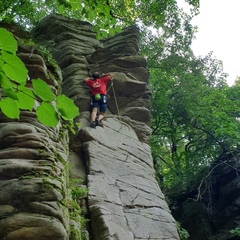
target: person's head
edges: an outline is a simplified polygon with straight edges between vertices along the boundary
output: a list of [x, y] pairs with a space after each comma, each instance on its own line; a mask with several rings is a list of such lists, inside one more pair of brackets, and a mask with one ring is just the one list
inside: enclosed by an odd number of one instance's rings
[[100, 76], [99, 72], [94, 72], [92, 75], [92, 76], [94, 79], [94, 80], [98, 78], [100, 78]]

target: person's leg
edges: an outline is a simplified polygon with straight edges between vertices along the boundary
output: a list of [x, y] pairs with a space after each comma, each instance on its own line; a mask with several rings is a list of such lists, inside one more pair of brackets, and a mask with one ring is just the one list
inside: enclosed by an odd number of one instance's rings
[[101, 121], [104, 117], [104, 112], [100, 112], [98, 116], [98, 120]]
[[96, 121], [96, 126], [101, 126], [102, 128], [103, 125], [101, 120], [104, 118], [104, 112], [100, 112], [96, 118], [95, 123]]
[[104, 113], [106, 112], [107, 108], [107, 98], [104, 94], [103, 96], [102, 94], [100, 103], [99, 108], [100, 112], [98, 116], [99, 121], [101, 121], [104, 117]]
[[[96, 126], [102, 126], [101, 120], [104, 118], [104, 113], [106, 112], [107, 106], [107, 99], [105, 95], [101, 95], [101, 99], [97, 101], [97, 102], [99, 109], [99, 114], [96, 113], [98, 113], [98, 109], [97, 107], [96, 112], [92, 112], [91, 118], [96, 124]], [[94, 108], [93, 109], [94, 111]]]
[[97, 107], [93, 107], [91, 115], [91, 120], [90, 127], [95, 128], [97, 126], [97, 122], [96, 121], [98, 108]]
[[101, 103], [99, 107], [100, 109], [99, 108], [100, 111], [96, 119], [96, 121], [97, 125], [102, 126], [103, 126], [102, 122], [101, 122], [104, 117], [105, 111], [106, 113], [107, 105], [106, 101], [102, 103], [102, 105]]
[[97, 107], [93, 107], [91, 115], [91, 122], [95, 121], [95, 120], [97, 116], [98, 108]]

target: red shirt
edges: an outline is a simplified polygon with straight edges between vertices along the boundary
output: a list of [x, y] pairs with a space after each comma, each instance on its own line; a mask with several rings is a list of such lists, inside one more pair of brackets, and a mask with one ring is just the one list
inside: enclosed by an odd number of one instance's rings
[[97, 94], [102, 94], [106, 95], [107, 94], [106, 89], [107, 82], [111, 79], [111, 76], [105, 76], [105, 77], [94, 79], [96, 80], [90, 79], [88, 79], [85, 81], [86, 83], [90, 88], [92, 92], [92, 96], [96, 95]]

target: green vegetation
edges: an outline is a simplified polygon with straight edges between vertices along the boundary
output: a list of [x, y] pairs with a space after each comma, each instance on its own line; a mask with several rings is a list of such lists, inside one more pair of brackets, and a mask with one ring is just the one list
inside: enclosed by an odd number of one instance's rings
[[[118, 1], [114, 0], [83, 0], [79, 1], [73, 0], [22, 0], [17, 1], [11, 0], [0, 2], [0, 20], [7, 22], [15, 21], [16, 22], [25, 28], [30, 29], [34, 27], [42, 18], [51, 13], [56, 13], [76, 19], [86, 20], [94, 24], [94, 28], [99, 36], [107, 37], [108, 34], [113, 35], [117, 32], [121, 31], [122, 27], [134, 24], [140, 24], [143, 26], [151, 26], [155, 28], [162, 27], [167, 21], [169, 26], [173, 27], [178, 19], [175, 19], [176, 15], [172, 14], [178, 12], [177, 1], [175, 0], [152, 0], [154, 1], [142, 0], [139, 1], [127, 0]], [[197, 13], [199, 4], [199, 0], [186, 0], [192, 7], [191, 11], [193, 15]]]
[[238, 151], [238, 144], [240, 139], [239, 104], [239, 83], [237, 80], [235, 86], [229, 87], [226, 83], [226, 75], [223, 71], [222, 64], [219, 60], [213, 58], [211, 53], [205, 57], [201, 58], [196, 58], [189, 49], [179, 54], [174, 52], [153, 63], [156, 68], [150, 66], [151, 76], [151, 84], [153, 92], [152, 105], [152, 125], [153, 133], [151, 141], [152, 152], [160, 183], [165, 194], [172, 198], [182, 192], [195, 189], [203, 177], [208, 174], [208, 170], [212, 162], [227, 154], [233, 154]]
[[230, 230], [230, 233], [235, 236], [240, 236], [240, 227], [237, 227], [237, 228]]
[[79, 113], [78, 109], [75, 105], [72, 99], [70, 99], [63, 94], [56, 96], [46, 82], [38, 78], [31, 80], [32, 88], [26, 87], [28, 76], [28, 71], [24, 64], [16, 54], [17, 48], [17, 43], [12, 34], [3, 28], [0, 28], [0, 85], [4, 93], [0, 97], [0, 110], [8, 117], [14, 119], [19, 119], [20, 114], [20, 110], [25, 110], [32, 111], [37, 101], [38, 105], [36, 108], [36, 114], [39, 121], [44, 124], [52, 127], [57, 125], [61, 118], [71, 122]]
[[69, 184], [74, 186], [70, 186], [71, 198], [72, 200], [68, 203], [68, 207], [70, 215], [70, 219], [74, 221], [74, 222], [80, 227], [76, 228], [76, 225], [70, 225], [70, 239], [73, 240], [87, 240], [88, 238], [88, 233], [86, 229], [86, 224], [89, 220], [84, 217], [83, 210], [83, 205], [82, 200], [87, 197], [88, 191], [88, 189], [76, 185], [76, 183], [80, 183], [83, 181], [80, 179], [71, 179], [71, 184]]
[[181, 227], [181, 225], [178, 221], [177, 224], [177, 225], [179, 236], [180, 236], [180, 240], [188, 240], [190, 236], [187, 230]]

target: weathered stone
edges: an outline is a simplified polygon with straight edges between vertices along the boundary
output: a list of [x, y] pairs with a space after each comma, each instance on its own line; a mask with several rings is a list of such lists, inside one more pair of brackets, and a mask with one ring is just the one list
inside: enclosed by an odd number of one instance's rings
[[[23, 46], [18, 50], [18, 55], [26, 64], [30, 74], [30, 79], [41, 77], [51, 86], [52, 90], [56, 93], [62, 88], [63, 93], [72, 98], [80, 110], [80, 115], [75, 120], [83, 124], [76, 135], [68, 135], [61, 125], [54, 128], [47, 127], [38, 122], [35, 112], [22, 111], [20, 121], [10, 120], [0, 113], [0, 190], [0, 239], [11, 240], [15, 239], [34, 240], [52, 239], [57, 240], [80, 240], [81, 230], [80, 212], [90, 219], [89, 238], [96, 240], [125, 240], [164, 239], [179, 240], [176, 225], [156, 180], [149, 142], [151, 134], [150, 121], [150, 109], [151, 93], [148, 83], [149, 73], [146, 67], [146, 60], [138, 55], [139, 47], [139, 30], [134, 26], [125, 29], [115, 36], [103, 41], [98, 41], [92, 25], [86, 22], [75, 20], [52, 14], [43, 19], [40, 23], [32, 32], [35, 38], [42, 40], [62, 69], [48, 63], [38, 50]], [[83, 80], [96, 70], [103, 72], [115, 72], [113, 84], [108, 84], [109, 92], [108, 107], [103, 127], [89, 128], [90, 108], [90, 92]], [[73, 200], [70, 195], [72, 186], [88, 188], [88, 196], [85, 203], [82, 196]], [[78, 201], [84, 210], [73, 208]], [[73, 181], [81, 178], [82, 182]], [[31, 80], [27, 84], [31, 87]]]
[[[49, 128], [40, 123], [37, 119], [35, 112], [22, 111], [19, 121], [11, 120], [0, 114], [1, 123], [0, 124], [0, 187], [1, 191], [0, 198], [0, 239], [12, 240], [21, 239], [28, 240], [32, 239], [39, 240], [45, 239], [68, 240], [68, 211], [65, 205], [67, 193], [66, 189], [67, 183], [67, 170], [66, 166], [68, 149], [64, 145], [68, 136], [61, 136], [59, 126], [55, 128]], [[58, 70], [49, 71], [50, 65], [44, 61], [42, 56], [37, 53], [37, 49], [33, 49], [31, 54], [31, 48], [21, 46], [18, 50], [18, 55], [25, 64], [29, 71], [30, 81], [26, 84], [31, 87], [31, 79], [40, 77], [48, 83], [52, 87], [53, 92], [57, 93], [58, 84], [61, 80]]]
[[[133, 129], [124, 123], [112, 118], [107, 118], [104, 122], [104, 128], [98, 127], [95, 129], [87, 128], [83, 129], [79, 132], [79, 136], [84, 143], [85, 155], [87, 159], [88, 172], [89, 204], [90, 213], [92, 217], [93, 235], [97, 239], [178, 239], [178, 234], [176, 230], [174, 220], [171, 216], [170, 212], [159, 187], [155, 179], [155, 175], [149, 146], [139, 141]], [[122, 234], [122, 228], [125, 229], [126, 236]], [[99, 231], [100, 225], [104, 225], [102, 231]], [[161, 230], [161, 225], [164, 225], [164, 230]]]
[[59, 240], [63, 240], [67, 239], [67, 234], [66, 230], [60, 222], [54, 218], [45, 217], [44, 215], [31, 213], [20, 213], [11, 215], [5, 219], [0, 221], [0, 227], [1, 225], [0, 234], [1, 239], [12, 240], [30, 240], [34, 239], [38, 240], [47, 239]]
[[[70, 145], [81, 157], [79, 158], [87, 168], [87, 183], [89, 191], [88, 201], [91, 219], [93, 239], [121, 239], [125, 240], [136, 239], [178, 239], [176, 226], [154, 176], [155, 176], [149, 143], [151, 133], [150, 124], [150, 106], [151, 92], [148, 85], [149, 73], [146, 68], [146, 60], [138, 55], [139, 30], [135, 26], [124, 29], [122, 33], [98, 43], [90, 38], [94, 35], [89, 28], [87, 35], [78, 28], [73, 29], [77, 22], [70, 26], [69, 21], [65, 18], [57, 16], [54, 25], [60, 32], [65, 28], [65, 33], [58, 36], [46, 33], [45, 39], [49, 39], [53, 55], [62, 67], [63, 75], [63, 92], [74, 100], [79, 107], [81, 115], [79, 119], [83, 125], [78, 134], [78, 139], [81, 144], [74, 143], [76, 139]], [[92, 129], [88, 128], [90, 115], [89, 110], [90, 92], [82, 80], [94, 71], [107, 72], [115, 72], [113, 84], [109, 83], [107, 87], [109, 96], [106, 117], [103, 128]], [[71, 155], [69, 160], [75, 168], [71, 170], [74, 177], [80, 172], [75, 155]], [[43, 20], [40, 32], [48, 31], [48, 22]], [[149, 221], [149, 225], [155, 224], [148, 230], [146, 226], [146, 221]], [[118, 121], [113, 115], [118, 115]], [[75, 148], [79, 145], [79, 151]], [[140, 221], [139, 225], [134, 223]], [[164, 225], [163, 230], [160, 224]], [[163, 220], [158, 220], [159, 216]]]

